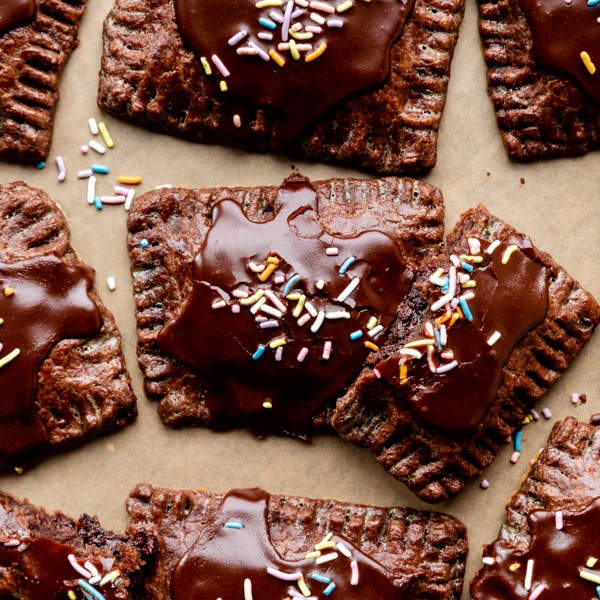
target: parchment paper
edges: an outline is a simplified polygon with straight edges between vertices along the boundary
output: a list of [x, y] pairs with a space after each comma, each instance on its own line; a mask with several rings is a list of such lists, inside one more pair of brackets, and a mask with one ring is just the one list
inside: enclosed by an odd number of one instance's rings
[[[111, 166], [111, 174], [98, 179], [99, 192], [109, 194], [119, 174], [140, 174], [144, 179], [139, 192], [167, 183], [188, 187], [227, 185], [279, 184], [290, 171], [291, 162], [283, 158], [245, 153], [221, 147], [198, 145], [143, 130], [101, 114], [95, 103], [103, 20], [112, 3], [108, 0], [91, 0], [82, 24], [80, 46], [71, 57], [63, 77], [53, 145], [47, 168], [43, 170], [0, 163], [0, 182], [23, 180], [48, 192], [65, 209], [72, 231], [72, 244], [85, 261], [95, 267], [99, 292], [114, 314], [122, 331], [125, 355], [139, 401], [140, 416], [134, 426], [47, 461], [21, 476], [0, 476], [0, 489], [73, 516], [86, 512], [98, 515], [105, 527], [121, 530], [126, 526], [125, 500], [131, 488], [140, 481], [176, 488], [204, 487], [221, 493], [233, 487], [260, 486], [272, 492], [320, 497], [380, 505], [407, 505], [429, 509], [378, 465], [367, 450], [356, 448], [332, 436], [317, 437], [312, 444], [276, 438], [259, 441], [244, 431], [217, 434], [205, 429], [169, 430], [160, 423], [155, 405], [145, 398], [136, 361], [134, 311], [126, 247], [126, 214], [122, 207], [106, 207], [100, 213], [85, 202], [86, 182], [77, 180], [76, 171], [96, 162]], [[440, 132], [438, 165], [426, 179], [443, 190], [446, 203], [446, 228], [448, 232], [462, 211], [481, 201], [494, 213], [531, 236], [538, 247], [548, 252], [588, 289], [600, 298], [600, 197], [600, 153], [528, 165], [512, 164], [506, 157], [485, 87], [485, 72], [477, 30], [477, 12], [474, 0], [469, 0], [452, 68], [449, 94]], [[585, 420], [600, 407], [600, 333], [594, 339], [538, 407], [550, 407], [554, 416], [549, 422], [543, 419], [523, 428], [523, 452], [516, 466], [509, 463], [512, 447], [507, 445], [485, 474], [491, 485], [485, 492], [476, 480], [459, 498], [433, 508], [459, 517], [469, 528], [470, 552], [465, 587], [480, 563], [482, 545], [493, 540], [504, 517], [504, 504], [518, 485], [530, 461], [544, 443], [554, 420], [570, 414]], [[107, 123], [116, 144], [105, 156], [81, 155], [79, 148], [90, 139], [87, 118], [92, 116]], [[335, 167], [295, 162], [302, 172], [312, 179], [365, 174]], [[61, 185], [56, 181], [55, 155], [64, 156], [69, 176]], [[570, 403], [571, 392], [587, 393], [588, 403], [575, 407]], [[106, 277], [115, 276], [118, 287], [112, 293], [106, 286]]]

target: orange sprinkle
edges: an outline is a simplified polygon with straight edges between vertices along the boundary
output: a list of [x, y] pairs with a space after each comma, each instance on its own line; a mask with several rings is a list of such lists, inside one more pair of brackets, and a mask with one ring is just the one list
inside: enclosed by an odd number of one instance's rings
[[442, 316], [437, 318], [436, 321], [437, 324], [441, 324], [445, 323], [451, 316], [453, 314], [449, 311], [446, 311]]
[[121, 175], [117, 177], [117, 181], [122, 184], [127, 185], [138, 185], [142, 183], [142, 177], [140, 176], [135, 176]]
[[580, 57], [586, 68], [591, 75], [594, 75], [596, 72], [596, 67], [592, 60], [590, 56], [587, 51], [583, 51], [580, 53]]
[[316, 59], [322, 55], [325, 51], [327, 47], [327, 43], [322, 43], [321, 45], [312, 52], [306, 55], [305, 58], [305, 62], [310, 62]]
[[462, 311], [457, 306], [457, 312], [453, 313], [449, 324], [448, 327], [452, 327], [455, 324], [458, 319], [462, 318]]
[[267, 266], [262, 272], [259, 277], [260, 282], [265, 282], [271, 275], [275, 270], [277, 268], [277, 264], [272, 262], [267, 265]]
[[4, 295], [6, 296], [10, 296], [14, 294], [14, 289], [10, 287], [5, 287], [4, 291]]
[[378, 351], [379, 350], [379, 346], [370, 341], [365, 341], [364, 344], [365, 347], [369, 349], [374, 351]]
[[278, 66], [282, 67], [284, 66], [286, 61], [285, 60], [280, 54], [273, 49], [270, 49], [268, 53], [271, 58], [278, 64]]

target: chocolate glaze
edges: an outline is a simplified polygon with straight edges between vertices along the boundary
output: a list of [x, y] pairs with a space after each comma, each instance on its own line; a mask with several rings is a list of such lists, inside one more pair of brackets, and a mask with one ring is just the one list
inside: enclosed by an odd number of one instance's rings
[[[569, 599], [588, 600], [597, 599], [595, 584], [580, 577], [579, 572], [591, 556], [597, 558], [599, 563], [589, 570], [600, 576], [600, 539], [597, 533], [600, 522], [600, 497], [582, 511], [574, 513], [564, 512], [563, 529], [557, 530], [555, 524], [555, 512], [537, 511], [528, 516], [531, 535], [531, 540], [528, 548], [520, 551], [512, 547], [505, 541], [501, 539], [485, 549], [484, 556], [495, 558], [494, 564], [484, 566], [471, 585], [472, 597], [488, 600], [515, 600], [527, 598], [536, 587], [543, 584], [547, 587], [540, 596], [540, 600], [565, 600]], [[525, 573], [528, 559], [534, 561], [531, 590], [527, 591], [524, 586]], [[512, 571], [508, 568], [513, 564], [520, 564], [519, 569]]]
[[[525, 252], [532, 252], [531, 245], [527, 238], [515, 236], [494, 250], [490, 261], [486, 254], [481, 267], [476, 267], [470, 277], [476, 281], [475, 297], [468, 302], [474, 321], [462, 319], [448, 329], [448, 346], [453, 352], [459, 366], [444, 374], [431, 373], [425, 358], [411, 361], [408, 381], [398, 388], [402, 398], [416, 417], [429, 425], [451, 434], [465, 435], [475, 428], [495, 397], [504, 365], [515, 346], [527, 332], [542, 321], [547, 311], [548, 295], [548, 274], [543, 266], [527, 257]], [[376, 368], [383, 378], [393, 385], [399, 385], [399, 359], [396, 355], [378, 364]], [[507, 265], [500, 263], [505, 250], [513, 242], [525, 250], [514, 251]], [[501, 332], [501, 338], [491, 347], [486, 343], [493, 331]], [[482, 249], [486, 248], [489, 243], [482, 241]], [[423, 338], [420, 333], [410, 339]]]
[[18, 27], [25, 25], [33, 19], [37, 9], [36, 0], [0, 0], [0, 36]]
[[[96, 334], [100, 329], [102, 320], [98, 309], [89, 296], [93, 279], [93, 269], [82, 265], [68, 265], [55, 256], [46, 256], [12, 264], [0, 264], [0, 316], [4, 321], [0, 328], [0, 341], [3, 345], [0, 359], [18, 347], [21, 351], [17, 357], [0, 369], [0, 388], [2, 392], [2, 401], [0, 405], [0, 462], [17, 465], [46, 443], [46, 434], [36, 415], [35, 394], [39, 367], [52, 347], [62, 339]], [[12, 295], [5, 295], [4, 290], [8, 287], [15, 291]]]
[[[393, 319], [398, 303], [406, 293], [413, 273], [401, 259], [400, 248], [390, 237], [380, 232], [368, 231], [343, 239], [329, 235], [318, 222], [316, 192], [305, 179], [289, 180], [281, 187], [278, 198], [279, 209], [272, 220], [262, 223], [249, 222], [238, 203], [225, 199], [215, 206], [212, 226], [194, 263], [193, 288], [179, 315], [161, 330], [157, 341], [163, 349], [199, 372], [209, 391], [206, 400], [216, 426], [244, 425], [258, 434], [285, 432], [303, 437], [310, 432], [312, 417], [342, 392], [361, 367], [369, 351], [364, 345], [364, 340], [373, 340], [366, 335], [355, 341], [350, 340], [350, 333], [361, 328], [365, 333], [368, 320], [374, 314], [385, 327]], [[260, 329], [249, 309], [243, 306], [239, 315], [230, 310], [237, 299], [230, 294], [237, 289], [254, 291], [259, 288], [273, 290], [288, 307], [277, 328]], [[351, 319], [325, 320], [318, 332], [310, 332], [313, 319], [301, 328], [292, 314], [297, 302], [286, 300], [282, 292], [285, 286], [273, 283], [277, 274], [289, 279], [295, 272], [301, 277], [292, 290], [301, 290], [316, 309], [328, 312], [343, 310], [351, 312]], [[263, 263], [269, 255], [278, 257], [282, 260], [274, 274], [263, 284], [248, 267], [249, 262]], [[335, 300], [353, 277], [360, 277], [360, 285], [351, 297], [356, 308]], [[275, 360], [275, 351], [268, 347], [270, 340], [287, 338], [281, 361]], [[325, 340], [333, 343], [332, 357], [327, 361], [321, 358]], [[357, 259], [343, 276], [338, 271], [349, 255]], [[267, 347], [264, 355], [255, 361], [252, 356], [260, 343]], [[213, 301], [223, 298], [229, 306], [216, 310], [211, 308]], [[326, 249], [331, 246], [339, 247], [339, 256], [326, 256]], [[302, 363], [296, 358], [304, 346], [310, 351]], [[323, 290], [316, 288], [316, 282], [322, 279], [325, 283]], [[263, 408], [264, 401], [272, 402], [272, 408]]]
[[[16, 548], [7, 548], [0, 541], [0, 567], [12, 568], [17, 570], [22, 576], [17, 578], [19, 582], [19, 590], [10, 590], [18, 594], [18, 598], [25, 597], [29, 600], [66, 600], [68, 590], [78, 590], [77, 581], [83, 577], [72, 567], [67, 558], [75, 550], [72, 546], [59, 543], [48, 538], [41, 537], [28, 541], [24, 541]], [[109, 586], [103, 586], [102, 593], [107, 600], [116, 599], [116, 595]], [[0, 591], [0, 598], [5, 597]], [[10, 594], [6, 599], [14, 597]], [[83, 597], [78, 593], [77, 598]]]
[[[304, 57], [294, 61], [288, 51], [279, 52], [286, 60], [285, 67], [279, 67], [272, 59], [267, 62], [256, 56], [241, 56], [236, 53], [237, 46], [228, 46], [228, 40], [241, 30], [247, 30], [249, 35], [240, 45], [246, 45], [250, 39], [265, 49], [276, 48], [281, 39], [281, 25], [274, 29], [274, 42], [266, 42], [255, 36], [260, 31], [269, 31], [257, 23], [260, 16], [267, 17], [274, 7], [258, 10], [252, 0], [174, 0], [177, 23], [184, 42], [199, 58], [203, 56], [209, 59], [214, 53], [219, 56], [231, 74], [226, 80], [228, 90], [223, 97], [229, 103], [232, 97], [243, 102], [239, 105], [232, 103], [232, 114], [239, 113], [245, 124], [245, 113], [252, 114], [244, 105], [273, 107], [277, 114], [273, 135], [278, 142], [287, 143], [294, 141], [306, 127], [340, 101], [382, 82], [389, 73], [391, 43], [400, 35], [415, 0], [379, 0], [371, 2], [356, 0], [353, 7], [346, 12], [324, 16], [344, 20], [344, 28], [328, 28], [325, 24], [322, 34], [317, 34], [311, 41], [316, 49], [322, 41], [328, 45], [324, 54], [312, 62], [305, 62]], [[213, 66], [214, 73], [209, 79], [218, 91], [218, 82], [223, 78]], [[303, 19], [307, 23], [316, 24], [307, 17], [312, 8]], [[342, 3], [337, 0], [330, 4], [334, 7]]]
[[[600, 102], [600, 24], [596, 21], [600, 14], [600, 6], [588, 7], [586, 0], [574, 0], [569, 4], [564, 0], [519, 0], [531, 28], [533, 37], [533, 51], [536, 62], [548, 69], [562, 71], [574, 78], [596, 103]], [[591, 75], [580, 58], [581, 51], [587, 51], [596, 67], [597, 73]]]
[[[328, 577], [335, 583], [334, 596], [351, 600], [371, 598], [397, 600], [404, 598], [409, 581], [396, 579], [379, 564], [338, 535], [331, 538], [335, 543], [341, 542], [351, 551], [352, 557], [348, 558], [338, 551], [339, 557], [333, 561], [318, 565], [311, 559], [295, 557], [291, 559], [282, 558], [272, 544], [268, 519], [269, 494], [259, 489], [231, 491], [224, 499], [214, 525], [203, 532], [197, 541], [175, 568], [171, 582], [171, 597], [175, 600], [202, 600], [210, 598], [244, 598], [244, 579], [250, 579], [255, 598], [285, 598], [290, 587], [299, 591], [296, 583], [283, 581], [267, 573], [266, 568], [271, 567], [286, 573], [301, 572], [313, 596], [322, 599], [327, 598], [322, 594], [328, 584], [316, 581], [309, 576], [313, 571]], [[358, 585], [350, 585], [350, 560], [357, 560], [359, 576]], [[244, 528], [236, 529], [224, 527], [227, 522], [241, 523]], [[301, 556], [313, 548], [305, 548]], [[322, 553], [334, 552], [335, 548]], [[315, 539], [314, 545], [321, 540]]]

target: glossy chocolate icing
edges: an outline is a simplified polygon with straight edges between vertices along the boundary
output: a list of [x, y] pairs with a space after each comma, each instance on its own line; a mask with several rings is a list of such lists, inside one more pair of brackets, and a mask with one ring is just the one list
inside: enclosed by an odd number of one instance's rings
[[11, 264], [0, 263], [0, 317], [4, 320], [0, 327], [1, 359], [17, 348], [21, 351], [13, 360], [0, 369], [0, 388], [2, 392], [2, 401], [0, 405], [0, 462], [17, 465], [46, 443], [46, 434], [36, 415], [35, 396], [39, 367], [53, 346], [63, 339], [96, 334], [100, 329], [102, 320], [98, 309], [89, 296], [93, 280], [93, 269], [82, 265], [70, 265], [51, 255]]
[[[68, 555], [74, 552], [73, 547], [44, 537], [40, 537], [29, 541], [23, 541], [16, 547], [6, 547], [0, 541], [0, 567], [14, 568], [23, 575], [17, 578], [19, 582], [19, 590], [10, 590], [19, 594], [18, 598], [25, 597], [29, 600], [66, 600], [68, 591], [73, 590], [78, 598], [84, 598], [77, 583], [83, 577], [71, 565], [68, 560]], [[108, 600], [116, 599], [116, 596], [109, 585], [102, 587], [102, 595]], [[5, 597], [0, 589], [0, 598], [13, 598], [12, 594]]]
[[18, 27], [25, 25], [33, 19], [37, 9], [36, 0], [0, 0], [0, 36]]
[[[315, 572], [330, 579], [336, 585], [333, 596], [350, 600], [355, 599], [401, 600], [408, 585], [408, 580], [396, 579], [379, 564], [339, 536], [330, 537], [332, 542], [343, 544], [351, 553], [351, 557], [344, 556], [339, 549], [334, 548], [323, 550], [323, 554], [338, 552], [336, 560], [316, 565], [314, 559], [301, 558], [283, 559], [272, 545], [268, 520], [269, 494], [259, 489], [233, 490], [224, 498], [214, 525], [203, 532], [175, 569], [171, 581], [171, 597], [175, 600], [199, 600], [223, 598], [244, 598], [244, 580], [249, 579], [256, 598], [286, 598], [289, 587], [300, 593], [297, 581], [284, 581], [267, 572], [267, 566], [287, 574], [296, 573], [301, 574], [313, 597], [325, 599], [324, 591], [330, 583], [316, 580], [310, 575]], [[351, 585], [351, 560], [356, 560], [359, 575], [357, 585]], [[239, 523], [242, 527], [238, 529], [226, 527], [226, 523]], [[314, 549], [310, 547], [304, 550], [303, 554]], [[321, 540], [315, 538], [314, 545]]]
[[[269, 106], [276, 110], [277, 116], [273, 134], [277, 142], [288, 143], [294, 141], [306, 127], [337, 103], [363, 90], [376, 86], [389, 75], [391, 43], [400, 35], [415, 0], [355, 0], [353, 7], [344, 12], [329, 14], [307, 7], [304, 15], [293, 21], [317, 26], [308, 16], [316, 12], [329, 19], [335, 19], [344, 21], [343, 28], [322, 26], [323, 31], [304, 43], [312, 43], [315, 50], [322, 42], [327, 45], [325, 52], [314, 61], [306, 62], [304, 52], [298, 60], [294, 60], [288, 51], [276, 51], [287, 60], [282, 68], [273, 60], [265, 61], [257, 56], [237, 55], [237, 48], [252, 41], [266, 51], [277, 48], [282, 39], [281, 24], [271, 31], [258, 23], [259, 17], [268, 17], [271, 11], [285, 12], [287, 1], [280, 7], [256, 8], [253, 0], [174, 0], [177, 23], [185, 45], [194, 51], [198, 58], [217, 54], [231, 74], [224, 78], [212, 64], [213, 75], [209, 79], [217, 86], [219, 80], [225, 79], [228, 89], [223, 98], [233, 109], [231, 114], [239, 113], [244, 124], [246, 112], [251, 116], [254, 112], [243, 107]], [[245, 40], [231, 47], [227, 41], [241, 30], [249, 32]], [[259, 31], [273, 33], [273, 41], [263, 41], [256, 36]], [[342, 0], [326, 1], [334, 8], [342, 4]], [[231, 103], [232, 98], [242, 102], [238, 107]], [[301, 8], [297, 5], [293, 5], [294, 11]]]
[[[548, 295], [548, 274], [543, 266], [527, 257], [526, 252], [532, 252], [529, 239], [515, 236], [492, 253], [491, 259], [484, 254], [484, 262], [473, 270], [471, 277], [476, 283], [474, 298], [468, 301], [474, 320], [461, 319], [448, 329], [448, 346], [459, 365], [445, 374], [432, 373], [425, 358], [411, 361], [408, 370], [408, 380], [401, 386], [399, 380], [399, 359], [396, 355], [376, 365], [377, 372], [391, 384], [398, 385], [402, 399], [419, 420], [442, 431], [457, 435], [467, 434], [475, 428], [495, 397], [498, 388], [503, 367], [515, 346], [526, 333], [542, 321], [547, 311]], [[501, 260], [509, 244], [517, 244], [524, 250], [513, 252], [507, 264], [503, 265]], [[488, 346], [487, 341], [496, 330], [502, 335], [493, 346]], [[487, 248], [488, 242], [482, 242], [482, 249]], [[443, 314], [443, 310], [432, 318]]]
[[[563, 512], [563, 529], [557, 530], [555, 523], [555, 512], [545, 511], [534, 512], [528, 517], [531, 534], [531, 540], [528, 549], [519, 551], [501, 539], [485, 549], [484, 556], [494, 558], [494, 564], [484, 566], [471, 585], [471, 593], [474, 597], [487, 600], [517, 600], [527, 598], [540, 585], [546, 586], [539, 600], [597, 600], [596, 589], [597, 584], [582, 578], [579, 571], [583, 568], [600, 578], [600, 538], [597, 533], [600, 522], [600, 497], [582, 511], [574, 513]], [[528, 560], [533, 560], [532, 583], [529, 591], [523, 587]], [[592, 567], [585, 567], [589, 558], [595, 558], [599, 561]], [[519, 564], [518, 568], [511, 571], [509, 566]]]
[[[305, 179], [289, 179], [280, 189], [277, 204], [279, 208], [273, 219], [262, 223], [251, 222], [245, 217], [239, 204], [231, 200], [224, 200], [215, 205], [212, 225], [194, 262], [193, 287], [178, 316], [161, 330], [157, 341], [163, 349], [199, 372], [209, 391], [206, 400], [216, 427], [243, 424], [258, 434], [285, 432], [302, 437], [310, 433], [312, 417], [344, 390], [361, 367], [369, 351], [364, 344], [365, 340], [377, 341], [367, 334], [367, 323], [373, 315], [384, 328], [394, 318], [397, 305], [407, 292], [413, 274], [402, 260], [400, 248], [388, 235], [369, 230], [349, 238], [337, 238], [327, 233], [318, 221], [316, 193]], [[301, 327], [293, 313], [298, 301], [285, 299], [285, 283], [275, 284], [276, 276], [284, 276], [287, 282], [296, 273], [301, 277], [290, 289], [304, 294], [317, 311], [347, 311], [351, 318], [334, 320], [326, 318], [316, 333], [311, 331], [314, 317]], [[239, 305], [233, 290], [247, 290], [251, 295], [258, 289], [273, 291], [288, 310], [280, 319], [262, 313], [252, 314], [249, 307], [242, 306], [239, 313], [232, 312], [232, 305]], [[274, 273], [264, 283], [249, 268], [249, 262], [266, 263], [267, 256], [281, 260]], [[361, 281], [348, 302], [354, 305], [335, 300], [355, 276]], [[276, 360], [277, 351], [269, 347], [269, 341], [286, 338], [281, 360]], [[357, 259], [342, 276], [338, 270], [350, 255]], [[325, 341], [333, 342], [330, 360], [321, 358]], [[277, 323], [277, 327], [261, 329], [256, 316]], [[228, 306], [218, 309], [210, 308], [215, 300], [224, 300]], [[352, 342], [349, 334], [362, 329], [363, 337]], [[261, 358], [251, 358], [260, 345], [266, 347]], [[325, 253], [328, 247], [337, 247], [340, 253], [334, 257]], [[303, 348], [309, 349], [306, 358], [300, 363], [297, 358]], [[316, 287], [319, 280], [324, 282], [323, 290]], [[272, 406], [265, 408], [263, 402], [270, 402]]]
[[[575, 79], [596, 103], [600, 103], [600, 24], [597, 20], [600, 16], [600, 6], [589, 7], [586, 0], [573, 0], [569, 4], [564, 0], [519, 0], [531, 28], [533, 36], [533, 51], [535, 59], [541, 66], [551, 70], [565, 72]], [[588, 52], [597, 70], [593, 76], [586, 68], [580, 56], [581, 51]]]

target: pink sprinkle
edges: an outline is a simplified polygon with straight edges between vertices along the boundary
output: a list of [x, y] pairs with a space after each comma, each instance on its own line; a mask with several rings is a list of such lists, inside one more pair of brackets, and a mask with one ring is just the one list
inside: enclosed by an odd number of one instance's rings
[[86, 579], [90, 579], [92, 576], [92, 574], [81, 566], [77, 561], [73, 554], [68, 554], [67, 558], [72, 567], [76, 571]]
[[120, 195], [116, 195], [112, 196], [102, 196], [100, 197], [100, 201], [104, 204], [114, 205], [123, 204], [125, 203], [125, 197]]
[[353, 587], [354, 586], [358, 585], [359, 580], [359, 576], [358, 565], [356, 560], [352, 560], [350, 564], [351, 568], [351, 576], [350, 583]]
[[560, 511], [556, 511], [555, 516], [555, 525], [557, 530], [561, 530], [563, 527], [563, 512], [559, 510]]
[[281, 361], [283, 352], [283, 346], [280, 346], [276, 348], [275, 355], [275, 360], [277, 361]]
[[540, 596], [547, 588], [548, 587], [544, 584], [539, 584], [531, 593], [528, 598], [528, 600], [537, 600]]
[[326, 255], [331, 256], [337, 256], [339, 253], [339, 249], [336, 247], [328, 247], [326, 250]]
[[299, 362], [303, 362], [306, 357], [307, 356], [309, 351], [307, 347], [303, 347], [300, 351], [297, 356], [297, 361]]
[[230, 74], [229, 70], [227, 69], [219, 57], [215, 54], [211, 56], [211, 58], [212, 62], [222, 75], [224, 77], [228, 77]]
[[233, 117], [233, 123], [236, 128], [240, 128], [242, 124], [240, 115], [239, 114], [235, 114]]
[[573, 393], [571, 396], [571, 401], [573, 405], [577, 405], [580, 404], [580, 394], [576, 393]]
[[520, 452], [516, 451], [514, 451], [511, 456], [510, 461], [512, 464], [516, 464], [518, 461], [520, 456]]
[[284, 314], [287, 312], [287, 308], [271, 289], [265, 289], [265, 295], [275, 306], [279, 310]]
[[240, 313], [241, 310], [240, 305], [236, 304], [231, 305], [231, 309], [232, 313], [236, 314]]
[[16, 547], [20, 545], [20, 540], [16, 539], [11, 539], [3, 543], [4, 547]]
[[373, 371], [375, 375], [378, 379], [381, 379], [382, 377], [381, 372], [376, 368], [374, 368]]
[[327, 340], [324, 344], [323, 350], [322, 357], [325, 360], [329, 360], [329, 359], [331, 355], [332, 346], [332, 342]]
[[121, 186], [116, 185], [114, 188], [114, 192], [116, 195], [127, 196], [129, 192], [129, 188], [128, 188]]
[[310, 8], [314, 10], [321, 11], [326, 13], [331, 14], [335, 13], [335, 8], [331, 5], [325, 3], [318, 0], [312, 0], [309, 4]]
[[285, 276], [281, 275], [277, 275], [273, 280], [276, 285], [279, 285], [285, 282]]
[[311, 318], [310, 314], [306, 313], [304, 315], [300, 317], [297, 321], [297, 324], [301, 327], [307, 323], [310, 319]]
[[267, 573], [281, 580], [286, 581], [296, 581], [302, 578], [303, 574], [299, 571], [294, 573], [288, 574], [273, 568], [269, 566], [267, 569]]
[[89, 152], [89, 146], [84, 144], [80, 148], [80, 150], [83, 155], [87, 155]]
[[306, 31], [311, 33], [318, 34], [322, 33], [323, 29], [319, 26], [307, 25], [305, 28]]

